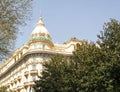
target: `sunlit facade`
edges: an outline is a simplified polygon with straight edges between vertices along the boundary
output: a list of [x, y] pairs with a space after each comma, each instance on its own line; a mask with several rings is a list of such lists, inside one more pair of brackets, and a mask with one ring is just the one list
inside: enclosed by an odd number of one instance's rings
[[0, 64], [0, 86], [6, 86], [8, 90], [12, 90], [14, 92], [32, 92], [35, 90], [31, 87], [35, 84], [34, 81], [37, 80], [38, 80], [38, 76], [40, 76], [43, 68], [41, 64], [42, 62], [47, 61], [49, 60], [51, 56], [57, 54], [61, 54], [68, 57], [72, 55], [72, 53], [75, 49], [77, 44], [82, 44], [84, 41], [79, 40], [75, 38], [70, 39], [70, 40], [63, 44], [57, 44], [52, 42], [51, 36], [45, 27], [44, 23], [43, 22], [41, 16], [39, 20], [39, 21], [36, 26], [34, 30], [32, 32], [30, 36], [30, 38], [28, 42], [20, 48], [15, 51], [1, 66]]

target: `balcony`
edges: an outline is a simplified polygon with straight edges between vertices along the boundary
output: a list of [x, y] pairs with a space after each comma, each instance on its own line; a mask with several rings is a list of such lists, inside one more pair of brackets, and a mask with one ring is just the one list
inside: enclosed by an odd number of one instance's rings
[[24, 87], [35, 85], [36, 84], [32, 81], [28, 82], [24, 82]]
[[13, 90], [19, 92], [19, 90], [25, 88], [22, 86], [18, 86]]
[[31, 75], [38, 74], [38, 70], [31, 70], [30, 73]]
[[29, 86], [29, 82], [24, 82], [24, 87]]

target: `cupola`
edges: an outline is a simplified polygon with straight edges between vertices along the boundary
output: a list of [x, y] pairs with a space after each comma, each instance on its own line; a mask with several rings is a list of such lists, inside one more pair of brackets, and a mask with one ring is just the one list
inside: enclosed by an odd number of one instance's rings
[[53, 45], [51, 37], [47, 29], [46, 29], [44, 24], [43, 21], [42, 17], [40, 17], [38, 22], [35, 28], [32, 32], [30, 36], [30, 42], [29, 40], [30, 44], [33, 43], [40, 42], [45, 43], [52, 46]]

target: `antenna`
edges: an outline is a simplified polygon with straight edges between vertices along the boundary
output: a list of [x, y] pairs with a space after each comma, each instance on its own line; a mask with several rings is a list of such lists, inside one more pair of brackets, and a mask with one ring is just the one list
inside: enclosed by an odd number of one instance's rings
[[39, 0], [40, 2], [39, 6], [40, 5], [39, 9], [40, 7], [40, 17], [42, 17], [42, 11], [41, 4], [41, 0]]
[[40, 17], [42, 17], [42, 10], [40, 8]]

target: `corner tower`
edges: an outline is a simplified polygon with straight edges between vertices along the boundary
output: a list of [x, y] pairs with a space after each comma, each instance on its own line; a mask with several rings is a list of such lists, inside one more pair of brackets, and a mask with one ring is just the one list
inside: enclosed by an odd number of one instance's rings
[[[35, 45], [37, 43], [38, 45], [38, 43], [40, 44], [36, 47], [38, 48], [42, 47], [43, 48], [52, 48], [54, 46], [52, 40], [52, 39], [47, 29], [46, 29], [44, 24], [43, 21], [42, 17], [40, 17], [38, 22], [36, 26], [32, 32], [30, 36], [29, 44], [31, 45]], [[41, 43], [41, 47], [40, 45]]]

